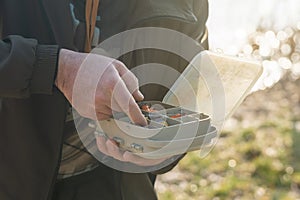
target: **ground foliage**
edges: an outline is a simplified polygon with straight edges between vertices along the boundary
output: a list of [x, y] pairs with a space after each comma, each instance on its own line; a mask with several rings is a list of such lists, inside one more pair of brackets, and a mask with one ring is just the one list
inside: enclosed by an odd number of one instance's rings
[[[263, 50], [262, 55], [258, 55], [262, 44], [254, 38], [271, 33], [266, 30], [259, 29], [255, 34], [249, 37], [248, 53], [255, 54], [256, 58], [266, 61], [275, 61], [282, 67], [282, 73], [279, 81], [273, 86], [249, 95], [233, 116], [227, 121], [216, 145], [209, 155], [204, 158], [199, 158], [199, 152], [189, 153], [179, 164], [175, 169], [168, 173], [158, 177], [156, 185], [160, 200], [177, 200], [197, 199], [210, 200], [235, 199], [250, 200], [254, 199], [269, 200], [291, 200], [300, 199], [300, 80], [297, 74], [299, 70], [297, 65], [300, 59], [299, 53], [300, 37], [299, 29], [288, 27], [286, 36], [282, 31], [279, 35], [279, 45], [273, 45], [268, 55]], [[279, 59], [290, 60], [290, 62], [280, 63]], [[279, 31], [272, 34], [278, 36]], [[284, 44], [289, 44], [290, 49]]]

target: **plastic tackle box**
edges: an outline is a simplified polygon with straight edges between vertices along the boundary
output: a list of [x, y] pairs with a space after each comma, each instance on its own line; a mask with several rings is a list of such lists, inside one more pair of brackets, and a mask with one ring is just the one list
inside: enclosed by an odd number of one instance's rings
[[[140, 102], [139, 104], [144, 114], [148, 121], [148, 126], [143, 127], [132, 124], [127, 116], [122, 113], [115, 114], [113, 118], [103, 121], [99, 121], [96, 131], [104, 134], [115, 141], [121, 148], [135, 153], [144, 158], [162, 158], [200, 149], [204, 146], [210, 145], [214, 139], [218, 137], [218, 132], [221, 128], [220, 123], [230, 116], [238, 106], [244, 100], [262, 72], [262, 68], [260, 63], [208, 51], [204, 51], [196, 55], [182, 74], [173, 85], [163, 100], [163, 102], [153, 101]], [[215, 107], [219, 107], [220, 112], [214, 112]], [[145, 105], [149, 108], [143, 109]]]

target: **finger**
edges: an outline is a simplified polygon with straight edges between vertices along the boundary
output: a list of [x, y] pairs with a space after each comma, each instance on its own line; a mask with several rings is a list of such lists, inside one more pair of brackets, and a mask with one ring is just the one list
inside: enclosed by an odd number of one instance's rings
[[[107, 93], [106, 95], [104, 94], [102, 94], [95, 98], [95, 105], [96, 112], [103, 113], [109, 115], [113, 114], [112, 113], [112, 111], [121, 112], [122, 110], [120, 107], [112, 98], [113, 97], [109, 98], [107, 97], [111, 96], [111, 93]], [[98, 90], [103, 90], [101, 91], [102, 93], [104, 89], [105, 91], [105, 88], [101, 88]], [[120, 80], [120, 76], [116, 82], [116, 83]], [[114, 89], [115, 88], [112, 88], [112, 92]], [[111, 83], [112, 85], [115, 83]], [[102, 85], [101, 87], [103, 87]]]
[[123, 152], [122, 154], [118, 146], [109, 139], [109, 140], [106, 141], [106, 146], [108, 154], [112, 157], [120, 161], [124, 161], [123, 156]]
[[120, 62], [115, 62], [117, 63], [114, 63], [116, 68], [119, 73], [120, 76], [124, 82], [129, 91], [133, 96], [136, 101], [142, 101], [144, 98], [143, 94], [139, 91], [139, 86], [137, 77], [129, 70], [128, 69], [124, 64]]
[[144, 96], [138, 88], [137, 90], [135, 90], [132, 94], [135, 100], [138, 101], [142, 101], [144, 98]]
[[147, 124], [147, 122], [139, 107], [136, 103], [134, 99], [129, 92], [126, 87], [124, 82], [121, 79], [116, 85], [114, 90], [113, 93], [113, 98], [118, 104], [122, 110], [122, 111], [128, 115], [132, 122], [139, 125], [146, 126]]
[[123, 110], [122, 109], [117, 102], [113, 99], [112, 99], [110, 108], [114, 111], [118, 112], [122, 112]]
[[106, 155], [108, 155], [108, 152], [106, 146], [106, 139], [105, 137], [97, 136], [96, 135], [97, 146], [99, 151]]
[[146, 159], [136, 155], [130, 152], [126, 151], [123, 155], [123, 160], [127, 162], [129, 162], [142, 166], [153, 166], [161, 163], [165, 160], [166, 160], [165, 158], [159, 159]]
[[128, 70], [126, 73], [121, 76], [121, 77], [129, 91], [132, 95], [136, 101], [142, 101], [144, 99], [144, 95], [140, 92], [138, 82], [138, 80], [132, 72]]

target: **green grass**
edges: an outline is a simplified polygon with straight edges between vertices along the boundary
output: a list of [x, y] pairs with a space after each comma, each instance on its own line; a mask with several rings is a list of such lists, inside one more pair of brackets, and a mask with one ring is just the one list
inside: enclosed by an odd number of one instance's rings
[[[238, 122], [235, 128], [230, 130], [224, 130], [217, 144], [211, 152], [204, 158], [200, 158], [199, 152], [193, 152], [188, 154], [179, 164], [175, 171], [186, 175], [184, 179], [179, 178], [170, 182], [164, 179], [168, 174], [159, 177], [159, 182], [168, 186], [163, 190], [158, 189], [159, 200], [184, 200], [189, 199], [194, 200], [230, 200], [234, 199], [249, 200], [255, 199], [262, 200], [293, 200], [300, 199], [300, 131], [295, 129], [295, 123], [292, 119], [300, 118], [293, 113], [293, 109], [287, 109], [286, 106], [281, 106], [279, 101], [275, 110], [269, 110], [265, 117], [255, 116], [258, 112], [254, 110], [251, 118], [235, 118]], [[272, 95], [261, 92], [258, 96], [272, 100]], [[250, 98], [245, 106], [249, 106]], [[248, 119], [251, 123], [244, 124]], [[274, 90], [271, 94], [276, 93]], [[294, 106], [298, 103], [289, 106]]]

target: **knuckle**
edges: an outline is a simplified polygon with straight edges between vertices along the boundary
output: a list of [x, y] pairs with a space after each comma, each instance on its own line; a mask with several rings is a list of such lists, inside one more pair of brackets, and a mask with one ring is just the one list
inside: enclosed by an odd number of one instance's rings
[[96, 108], [101, 106], [101, 105], [109, 103], [108, 102], [108, 100], [109, 96], [104, 94], [101, 92], [100, 92], [96, 94], [95, 99], [95, 106]]
[[133, 82], [138, 85], [139, 80], [138, 79], [131, 71], [130, 74], [130, 75]]
[[139, 110], [138, 107], [138, 106], [134, 100], [130, 99], [128, 105], [128, 107], [132, 108], [130, 109], [135, 109]]
[[108, 75], [108, 77], [103, 78], [103, 79], [100, 83], [100, 92], [104, 92], [105, 94], [105, 91], [109, 91], [111, 93], [115, 88], [118, 83], [119, 79], [116, 75]]
[[113, 63], [113, 64], [117, 69], [122, 68], [127, 69], [126, 65], [122, 62], [118, 60], [114, 60]]
[[139, 82], [138, 78], [134, 75], [133, 74], [134, 78], [134, 79], [138, 86]]
[[108, 89], [113, 89], [117, 83], [118, 83], [119, 79], [118, 77], [113, 75], [113, 76], [110, 77], [106, 79], [105, 84], [104, 86], [110, 88]]

